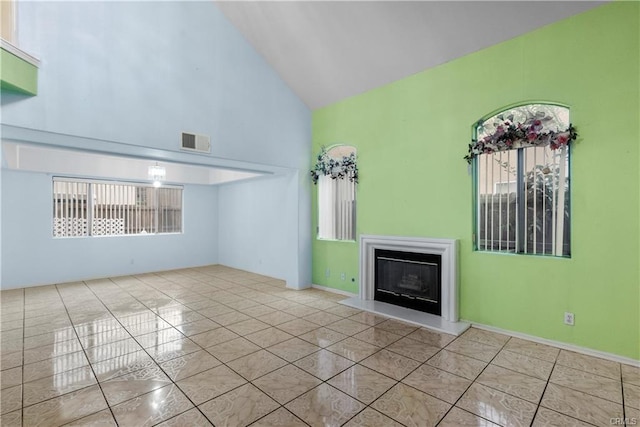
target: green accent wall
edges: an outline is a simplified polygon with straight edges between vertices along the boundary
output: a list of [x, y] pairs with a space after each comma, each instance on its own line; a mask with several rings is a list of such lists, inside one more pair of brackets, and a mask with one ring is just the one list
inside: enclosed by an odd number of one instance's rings
[[13, 91], [31, 95], [37, 95], [37, 75], [38, 71], [37, 67], [9, 52], [0, 48], [0, 89]]
[[[313, 116], [313, 157], [322, 146], [341, 142], [358, 148], [360, 179], [357, 190], [357, 234], [365, 234], [451, 238], [460, 239], [460, 279], [461, 317], [470, 321], [633, 358], [640, 359], [640, 248], [639, 104], [640, 4], [636, 2], [614, 2], [319, 110]], [[505, 106], [524, 101], [550, 101], [568, 105], [580, 138], [572, 148], [572, 255], [571, 259], [475, 252], [472, 247], [472, 178], [463, 159], [472, 135], [472, 126], [478, 119]], [[356, 293], [358, 289], [358, 243], [325, 241], [313, 241], [313, 283]], [[562, 324], [564, 311], [575, 313], [575, 327]], [[314, 229], [317, 224], [317, 206], [314, 192]]]

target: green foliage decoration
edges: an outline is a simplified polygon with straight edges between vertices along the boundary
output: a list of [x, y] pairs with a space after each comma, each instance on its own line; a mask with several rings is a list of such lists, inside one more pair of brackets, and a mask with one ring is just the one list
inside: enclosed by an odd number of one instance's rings
[[334, 158], [329, 155], [325, 147], [323, 145], [317, 158], [317, 161], [314, 167], [310, 172], [313, 183], [316, 184], [321, 176], [329, 176], [333, 179], [348, 179], [353, 182], [358, 183], [358, 170], [356, 160], [356, 153], [351, 153], [350, 155], [339, 158]]

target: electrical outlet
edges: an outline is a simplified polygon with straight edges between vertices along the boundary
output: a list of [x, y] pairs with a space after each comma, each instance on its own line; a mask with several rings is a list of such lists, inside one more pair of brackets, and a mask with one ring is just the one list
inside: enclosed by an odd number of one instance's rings
[[341, 280], [344, 280], [342, 281], [346, 280], [346, 273], [342, 272], [344, 273], [341, 273]]
[[325, 271], [325, 277], [329, 278], [330, 276], [330, 269], [327, 268]]
[[564, 322], [566, 325], [570, 325], [573, 326], [575, 321], [574, 313], [566, 312], [564, 314]]

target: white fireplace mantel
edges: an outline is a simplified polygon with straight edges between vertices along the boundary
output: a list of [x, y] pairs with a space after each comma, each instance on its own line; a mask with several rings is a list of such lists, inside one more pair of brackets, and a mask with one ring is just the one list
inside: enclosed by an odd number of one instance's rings
[[[458, 300], [458, 247], [457, 240], [453, 239], [425, 238], [371, 235], [361, 235], [359, 248], [360, 252], [359, 261], [360, 275], [359, 298], [352, 298], [342, 302], [348, 305], [369, 311], [378, 312], [412, 322], [428, 326], [432, 325], [435, 329], [457, 335], [463, 332], [469, 325], [459, 321]], [[437, 316], [387, 304], [374, 300], [375, 288], [375, 249], [441, 255], [441, 316]]]
[[359, 295], [362, 300], [373, 300], [375, 289], [374, 281], [375, 273], [375, 250], [378, 249], [441, 255], [441, 278], [442, 285], [441, 292], [441, 317], [445, 320], [456, 323], [459, 319], [458, 311], [457, 251], [457, 240], [451, 239], [417, 238], [411, 237], [360, 235], [360, 282]]

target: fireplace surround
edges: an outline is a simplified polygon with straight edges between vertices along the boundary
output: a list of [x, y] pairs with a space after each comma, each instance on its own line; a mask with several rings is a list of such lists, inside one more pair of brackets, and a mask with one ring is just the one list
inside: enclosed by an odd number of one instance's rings
[[[364, 310], [385, 315], [451, 334], [458, 335], [466, 330], [470, 325], [459, 321], [458, 300], [458, 241], [453, 239], [371, 235], [361, 235], [359, 241], [359, 269], [360, 277], [358, 297], [349, 298], [341, 303]], [[375, 292], [375, 258], [376, 250], [437, 255], [441, 257], [441, 283], [440, 296], [441, 312], [439, 316], [394, 305], [374, 300]]]

